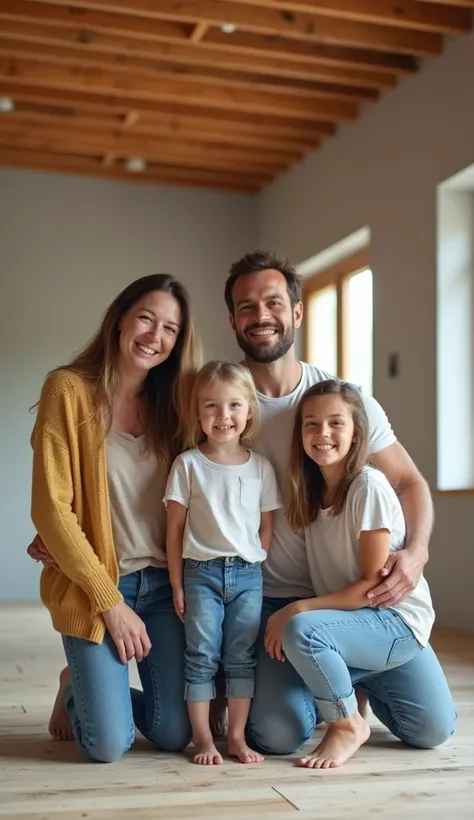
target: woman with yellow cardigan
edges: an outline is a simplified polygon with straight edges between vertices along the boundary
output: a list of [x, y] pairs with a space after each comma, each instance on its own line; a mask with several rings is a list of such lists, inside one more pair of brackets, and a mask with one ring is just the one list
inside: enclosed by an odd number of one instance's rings
[[[160, 274], [141, 278], [127, 287], [108, 308], [97, 334], [73, 361], [49, 374], [43, 387], [32, 437], [33, 452], [32, 520], [54, 564], [46, 561], [41, 578], [41, 598], [51, 615], [54, 628], [61, 633], [68, 665], [62, 674], [55, 710], [58, 727], [65, 708], [77, 743], [89, 759], [106, 763], [118, 759], [133, 743], [136, 726], [158, 748], [173, 752], [185, 747], [191, 738], [184, 698], [184, 637], [182, 624], [175, 614], [166, 565], [163, 495], [169, 466], [182, 448], [179, 420], [186, 400], [188, 382], [198, 367], [200, 350], [186, 290], [174, 277]], [[136, 658], [143, 691], [129, 689], [128, 660]], [[57, 735], [68, 733], [63, 720]]]

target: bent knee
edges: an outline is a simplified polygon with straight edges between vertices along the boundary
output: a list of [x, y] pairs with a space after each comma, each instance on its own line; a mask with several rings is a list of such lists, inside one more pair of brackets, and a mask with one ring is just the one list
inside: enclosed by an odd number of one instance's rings
[[309, 639], [306, 635], [306, 626], [307, 622], [306, 613], [300, 613], [292, 616], [287, 622], [283, 630], [282, 641], [283, 648], [286, 654], [295, 650], [300, 650]]
[[305, 725], [295, 720], [284, 720], [278, 715], [272, 715], [262, 717], [257, 721], [250, 720], [247, 729], [248, 741], [252, 747], [264, 754], [287, 755], [295, 752], [302, 747], [305, 742], [311, 738], [315, 727], [312, 722]]
[[440, 719], [435, 716], [431, 717], [427, 716], [427, 718], [422, 724], [417, 727], [417, 731], [405, 737], [401, 738], [409, 745], [416, 748], [425, 749], [433, 749], [445, 743], [451, 737], [454, 732], [456, 719], [456, 715], [454, 712], [453, 716], [445, 720]]
[[171, 753], [180, 752], [188, 746], [191, 740], [191, 728], [189, 722], [187, 721], [180, 726], [175, 723], [172, 725], [164, 725], [151, 732], [147, 736], [148, 740], [160, 750]]
[[130, 748], [135, 737], [130, 735], [108, 734], [102, 738], [100, 737], [90, 741], [87, 745], [83, 745], [83, 749], [86, 754], [92, 761], [100, 763], [113, 763], [120, 759]]

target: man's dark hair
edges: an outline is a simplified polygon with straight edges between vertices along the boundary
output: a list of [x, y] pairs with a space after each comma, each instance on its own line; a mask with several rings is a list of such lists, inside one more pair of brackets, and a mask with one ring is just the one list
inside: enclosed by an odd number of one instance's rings
[[225, 300], [230, 313], [234, 315], [234, 306], [232, 293], [235, 283], [239, 277], [266, 270], [278, 270], [286, 279], [288, 293], [292, 308], [301, 300], [301, 278], [297, 273], [294, 267], [286, 256], [273, 252], [267, 252], [258, 249], [246, 254], [231, 266], [225, 286]]

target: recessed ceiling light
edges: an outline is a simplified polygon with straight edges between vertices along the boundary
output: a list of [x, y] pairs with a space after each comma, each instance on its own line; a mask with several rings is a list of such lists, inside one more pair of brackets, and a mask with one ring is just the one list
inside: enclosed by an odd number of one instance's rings
[[0, 97], [0, 113], [8, 113], [14, 110], [15, 106], [13, 99], [9, 97]]
[[236, 25], [231, 23], [225, 23], [220, 26], [220, 28], [223, 33], [230, 34], [234, 33], [236, 30]]
[[141, 173], [145, 171], [147, 166], [146, 162], [143, 158], [139, 157], [130, 157], [125, 160], [125, 169], [131, 173]]

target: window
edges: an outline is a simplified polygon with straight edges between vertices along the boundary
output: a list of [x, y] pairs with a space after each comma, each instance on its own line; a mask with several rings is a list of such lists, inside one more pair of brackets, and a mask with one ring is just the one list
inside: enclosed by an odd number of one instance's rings
[[438, 186], [437, 206], [438, 220], [437, 303], [437, 489], [444, 491], [465, 491], [474, 488], [474, 165]]
[[305, 360], [358, 385], [371, 395], [373, 383], [373, 353], [372, 348], [373, 324], [372, 273], [370, 269], [368, 251], [364, 250], [344, 259], [339, 263], [307, 279], [304, 286], [305, 324]]

